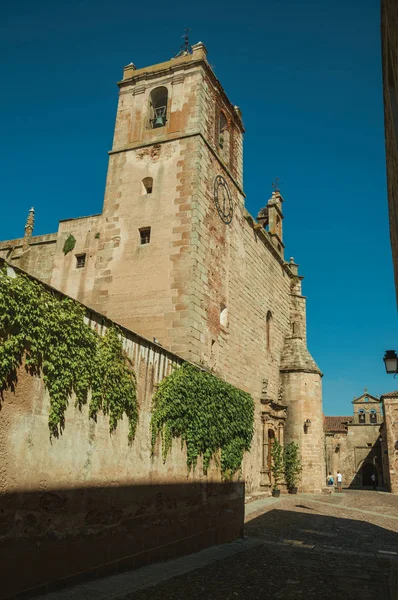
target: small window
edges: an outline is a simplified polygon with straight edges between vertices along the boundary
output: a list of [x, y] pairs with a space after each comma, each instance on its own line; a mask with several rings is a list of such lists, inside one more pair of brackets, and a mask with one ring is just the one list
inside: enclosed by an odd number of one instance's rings
[[224, 305], [222, 304], [220, 308], [220, 324], [225, 327], [227, 327], [228, 323], [228, 308]]
[[221, 149], [223, 149], [225, 145], [226, 141], [227, 125], [227, 120], [223, 112], [220, 112], [219, 129], [219, 145]]
[[268, 311], [266, 317], [266, 345], [268, 350], [272, 349], [271, 348], [271, 331], [272, 319], [272, 315], [271, 311]]
[[143, 190], [142, 193], [145, 194], [151, 194], [153, 190], [153, 178], [151, 177], [145, 177], [142, 181], [142, 186]]
[[373, 423], [377, 423], [377, 413], [375, 409], [371, 409], [370, 412], [370, 422]]
[[86, 259], [86, 254], [79, 254], [81, 255], [76, 255], [76, 268], [83, 268], [85, 267]]
[[167, 120], [166, 116], [167, 114], [168, 92], [167, 88], [163, 86], [154, 89], [150, 94], [150, 127], [153, 129], [159, 128], [165, 126]]
[[140, 235], [140, 241], [141, 245], [145, 245], [150, 243], [150, 239], [151, 229], [150, 227], [147, 227], [139, 229]]
[[362, 409], [361, 408], [358, 412], [359, 423], [365, 423], [366, 421], [366, 415], [364, 410]]

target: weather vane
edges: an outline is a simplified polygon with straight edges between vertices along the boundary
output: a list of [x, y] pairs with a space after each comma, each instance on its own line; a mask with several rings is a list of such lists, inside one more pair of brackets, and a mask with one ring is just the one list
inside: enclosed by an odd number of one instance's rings
[[279, 183], [280, 181], [278, 177], [276, 177], [274, 181], [272, 183], [272, 187], [274, 191], [275, 192], [279, 192]]
[[183, 44], [181, 44], [180, 50], [176, 56], [177, 57], [182, 56], [188, 54], [192, 54], [192, 48], [190, 44], [189, 43], [189, 33], [191, 29], [187, 27], [184, 30], [184, 34], [180, 37], [184, 38], [184, 40]]

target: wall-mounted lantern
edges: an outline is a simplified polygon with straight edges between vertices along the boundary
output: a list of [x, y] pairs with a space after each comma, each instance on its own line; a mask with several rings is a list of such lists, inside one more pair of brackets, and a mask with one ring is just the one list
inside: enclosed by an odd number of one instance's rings
[[304, 423], [304, 428], [307, 429], [311, 426], [311, 420], [308, 418], [307, 418]]
[[397, 374], [398, 370], [398, 358], [397, 354], [395, 350], [387, 350], [385, 353], [383, 360], [384, 361], [387, 374]]

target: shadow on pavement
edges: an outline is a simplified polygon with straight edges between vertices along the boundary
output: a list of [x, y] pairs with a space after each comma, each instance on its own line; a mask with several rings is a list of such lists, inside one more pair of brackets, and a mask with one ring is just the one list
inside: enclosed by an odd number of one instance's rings
[[[388, 529], [358, 520], [326, 516], [314, 513], [307, 514], [281, 509], [273, 509], [262, 515], [253, 518], [245, 527], [245, 535], [263, 540], [263, 545], [237, 556], [218, 561], [208, 566], [174, 578], [145, 590], [126, 596], [126, 600], [193, 600], [199, 597], [203, 600], [234, 600], [239, 599], [262, 600], [267, 598], [289, 600], [333, 600], [340, 598], [351, 600], [398, 600], [398, 561], [396, 556], [377, 553], [381, 549], [392, 552], [398, 551], [398, 534]], [[307, 509], [305, 505], [295, 505]]]

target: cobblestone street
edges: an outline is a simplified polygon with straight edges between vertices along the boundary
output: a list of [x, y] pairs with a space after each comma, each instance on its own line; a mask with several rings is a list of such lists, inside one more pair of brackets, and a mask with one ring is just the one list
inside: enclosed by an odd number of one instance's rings
[[377, 599], [396, 600], [398, 596], [398, 497], [383, 493], [356, 491], [349, 491], [329, 496], [286, 496], [277, 504], [272, 504], [260, 511], [253, 511], [247, 518], [246, 535], [263, 541], [263, 545], [236, 556], [217, 562], [212, 565], [127, 597], [129, 600], [192, 599], [200, 597], [209, 600], [248, 598], [318, 599], [322, 598]]
[[342, 598], [352, 600], [398, 600], [398, 496], [381, 492], [365, 491], [345, 491], [331, 496], [311, 495], [284, 496], [279, 500], [272, 499], [258, 500], [246, 506], [246, 539], [206, 550], [200, 553], [162, 564], [153, 565], [137, 571], [110, 577], [46, 596], [47, 600], [117, 599], [136, 600], [234, 600], [238, 598], [254, 600], [269, 598], [291, 600], [303, 598], [311, 600]]

